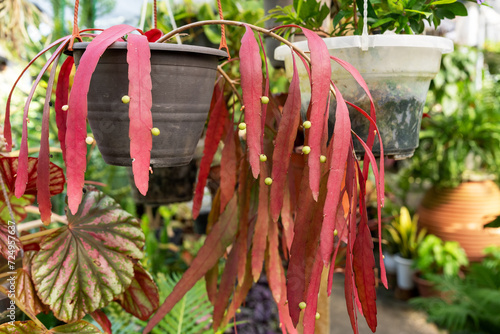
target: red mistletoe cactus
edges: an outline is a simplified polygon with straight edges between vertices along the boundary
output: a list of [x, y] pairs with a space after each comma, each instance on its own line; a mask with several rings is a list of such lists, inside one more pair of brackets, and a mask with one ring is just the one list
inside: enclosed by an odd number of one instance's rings
[[[295, 333], [302, 312], [304, 333], [314, 333], [321, 276], [324, 270], [329, 272], [328, 294], [331, 290], [335, 261], [341, 244], [346, 243], [345, 293], [347, 306], [353, 329], [357, 334], [357, 312], [363, 313], [371, 330], [376, 331], [376, 316], [373, 242], [367, 225], [366, 186], [370, 165], [374, 175], [377, 194], [380, 239], [380, 221], [384, 190], [383, 158], [378, 164], [371, 151], [376, 134], [379, 138], [373, 101], [369, 113], [344, 100], [339, 90], [330, 79], [331, 59], [349, 71], [371, 100], [366, 84], [358, 72], [347, 62], [331, 57], [323, 41], [313, 32], [300, 27], [308, 40], [309, 56], [272, 31], [239, 22], [219, 20], [199, 22], [182, 27], [162, 37], [159, 31], [132, 33], [138, 29], [125, 25], [114, 26], [95, 36], [85, 31], [78, 32], [77, 38], [93, 38], [81, 59], [74, 78], [73, 89], [69, 92], [69, 77], [73, 64], [71, 56], [65, 60], [58, 75], [55, 104], [59, 138], [67, 168], [69, 217], [81, 217], [70, 224], [87, 224], [84, 207], [90, 196], [82, 192], [87, 155], [87, 96], [91, 78], [101, 55], [116, 41], [127, 39], [127, 54], [129, 85], [130, 150], [135, 183], [144, 195], [147, 191], [152, 140], [151, 95], [152, 86], [149, 42], [164, 42], [177, 33], [200, 25], [213, 24], [242, 26], [245, 30], [239, 49], [242, 115], [245, 119], [236, 121], [226, 104], [228, 98], [223, 81], [227, 76], [222, 69], [213, 94], [204, 150], [193, 205], [193, 216], [198, 216], [211, 163], [221, 140], [224, 145], [221, 161], [221, 185], [214, 199], [209, 221], [209, 232], [202, 248], [178, 284], [146, 326], [144, 333], [150, 332], [196, 282], [205, 276], [208, 296], [214, 306], [213, 325], [215, 331], [229, 322], [264, 268], [274, 298], [277, 304], [283, 333]], [[42, 75], [52, 65], [42, 123], [42, 137], [37, 172], [41, 177], [50, 174], [48, 142], [49, 103], [59, 58], [76, 36], [61, 38], [37, 55], [57, 47], [35, 82], [24, 109], [23, 133], [14, 192], [20, 198], [27, 188], [29, 168], [27, 130], [29, 104]], [[262, 45], [260, 37], [256, 39], [255, 32], [269, 35], [290, 46], [293, 57], [294, 70], [287, 98], [282, 107], [268, 92], [268, 78], [263, 78]], [[56, 240], [69, 243], [74, 236], [63, 230], [40, 243], [40, 250], [33, 263], [35, 284], [40, 287], [46, 284], [43, 278], [58, 259], [37, 264], [35, 260], [52, 259]], [[354, 153], [348, 105], [356, 109], [370, 121], [370, 131], [366, 142], [354, 134], [366, 151], [362, 168]], [[148, 286], [155, 285], [148, 279], [146, 285], [140, 282], [146, 276], [141, 268], [134, 268], [135, 262], [118, 255], [127, 265], [126, 283], [100, 306], [122, 295], [127, 287], [143, 286], [143, 295], [148, 295]], [[300, 110], [301, 106], [297, 60], [304, 64], [310, 76], [311, 100], [305, 121], [301, 124]], [[37, 186], [39, 203], [43, 221], [50, 222], [50, 184], [39, 178]], [[138, 309], [132, 291], [129, 297], [120, 300], [125, 309], [135, 310], [141, 319], [147, 319], [156, 308]], [[336, 99], [335, 123], [332, 139], [327, 138], [330, 99]], [[13, 148], [9, 118], [10, 95], [4, 124], [8, 149]], [[60, 307], [61, 318], [68, 322], [79, 321], [83, 315], [67, 316], [73, 311]], [[218, 285], [219, 260], [226, 256], [226, 263]], [[304, 140], [302, 154], [298, 154], [294, 143]], [[96, 243], [94, 257], [107, 250]], [[38, 293], [44, 303], [51, 304], [51, 296]], [[381, 280], [386, 287], [385, 270], [381, 259]], [[84, 311], [94, 312], [98, 308], [84, 304]], [[236, 96], [241, 96], [231, 80], [230, 85]], [[240, 138], [237, 127], [247, 134]], [[131, 246], [142, 248], [142, 240]], [[95, 319], [103, 318], [102, 314], [94, 313]], [[133, 259], [140, 259], [137, 251]]]
[[[360, 73], [346, 62], [330, 56], [324, 42], [313, 32], [302, 28], [309, 45], [310, 57], [274, 33], [248, 24], [223, 20], [193, 23], [163, 36], [159, 41], [166, 40], [182, 30], [205, 24], [229, 24], [242, 26], [246, 29], [242, 39], [239, 55], [241, 79], [243, 121], [235, 122], [234, 115], [227, 112], [227, 99], [219, 82], [215, 87], [207, 130], [204, 153], [201, 163], [193, 206], [194, 217], [198, 215], [210, 165], [220, 141], [224, 144], [221, 162], [221, 186], [215, 198], [209, 220], [210, 231], [203, 247], [172, 293], [167, 298], [149, 323], [143, 333], [149, 332], [198, 280], [205, 276], [208, 295], [214, 306], [213, 326], [215, 330], [228, 323], [242, 303], [253, 282], [258, 280], [264, 267], [274, 299], [278, 306], [283, 333], [296, 333], [300, 315], [304, 313], [303, 321], [304, 333], [314, 333], [321, 276], [324, 269], [329, 272], [328, 293], [330, 295], [336, 256], [342, 243], [347, 243], [345, 279], [346, 302], [353, 329], [357, 333], [357, 313], [362, 313], [373, 332], [377, 326], [373, 243], [367, 223], [366, 184], [370, 165], [375, 177], [377, 195], [380, 238], [380, 219], [384, 190], [383, 158], [378, 165], [371, 151], [375, 136], [379, 138], [373, 101], [368, 112], [344, 100], [339, 90], [330, 79], [330, 61], [335, 61], [349, 71], [371, 100], [371, 96]], [[254, 32], [267, 34], [289, 45], [296, 56], [293, 60], [294, 71], [286, 100], [282, 108], [267, 92], [267, 79], [263, 79], [262, 47]], [[354, 138], [360, 141], [366, 151], [362, 169], [354, 153], [348, 105], [354, 107], [370, 121], [371, 132], [366, 142], [354, 133]], [[311, 100], [306, 119], [301, 125], [301, 101], [296, 59], [305, 65], [311, 80]], [[332, 98], [336, 99], [335, 124], [332, 139], [328, 138], [329, 103]], [[227, 256], [219, 286], [217, 282], [219, 258]], [[305, 141], [301, 154], [297, 154], [294, 145], [299, 133]], [[280, 252], [288, 259], [288, 266], [284, 267]], [[387, 286], [382, 260], [382, 283]], [[240, 139], [236, 127], [245, 133], [244, 140]]]

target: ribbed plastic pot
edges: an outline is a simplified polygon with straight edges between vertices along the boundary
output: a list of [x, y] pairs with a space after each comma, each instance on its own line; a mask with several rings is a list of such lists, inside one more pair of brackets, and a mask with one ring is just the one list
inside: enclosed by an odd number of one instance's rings
[[[216, 49], [196, 46], [160, 43], [150, 43], [151, 54], [152, 104], [153, 126], [160, 130], [160, 136], [153, 136], [153, 147], [151, 153], [151, 167], [170, 167], [186, 165], [191, 161], [197, 144], [202, 133], [209, 110], [218, 61], [228, 55], [224, 52]], [[88, 98], [88, 120], [98, 147], [106, 163], [121, 166], [131, 166], [129, 130], [128, 104], [124, 104], [121, 100], [124, 95], [128, 95], [128, 65], [126, 59], [126, 42], [116, 42], [108, 48], [101, 57], [91, 80]], [[89, 43], [75, 43], [73, 53], [77, 67], [83, 53]]]
[[[431, 80], [439, 71], [442, 54], [453, 51], [453, 42], [446, 38], [431, 36], [409, 35], [369, 35], [368, 40], [368, 51], [361, 50], [361, 36], [351, 36], [327, 38], [324, 39], [331, 55], [348, 62], [358, 70], [368, 85], [376, 107], [377, 121], [384, 147], [384, 155], [397, 159], [402, 159], [411, 157], [419, 142], [420, 125], [427, 93]], [[348, 72], [332, 60], [332, 73], [331, 78], [337, 86], [345, 99], [369, 112], [370, 104], [367, 95]], [[310, 84], [306, 70], [301, 61], [297, 59], [296, 63], [298, 67], [302, 97], [302, 113], [304, 118], [310, 100]], [[366, 142], [370, 122], [361, 114], [349, 106], [352, 129]], [[293, 72], [293, 65], [289, 46], [283, 46], [275, 50], [275, 59], [284, 60], [287, 77], [291, 79]], [[330, 107], [329, 134], [333, 134], [334, 119], [336, 104], [333, 99]], [[363, 146], [353, 137], [356, 153], [364, 154]], [[302, 50], [308, 51], [307, 41], [293, 43]], [[380, 155], [380, 145], [377, 138], [373, 148], [374, 155]]]
[[455, 188], [431, 188], [426, 194], [418, 210], [419, 220], [419, 225], [426, 228], [428, 232], [437, 236], [446, 241], [458, 241], [466, 253], [470, 261], [481, 261], [484, 257], [483, 249], [491, 245], [500, 246], [500, 228], [484, 228], [484, 226], [495, 219], [500, 213], [500, 190], [494, 182], [490, 181], [481, 182], [465, 182]]

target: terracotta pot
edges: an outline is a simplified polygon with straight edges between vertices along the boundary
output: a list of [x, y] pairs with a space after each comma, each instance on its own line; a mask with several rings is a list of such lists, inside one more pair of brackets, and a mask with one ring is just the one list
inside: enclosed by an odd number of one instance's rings
[[431, 233], [446, 241], [458, 241], [465, 251], [470, 261], [479, 261], [484, 257], [483, 249], [490, 245], [500, 245], [500, 228], [484, 228], [484, 225], [494, 220], [496, 216], [500, 215], [500, 190], [494, 182], [489, 181], [481, 182], [466, 182], [455, 188], [431, 188], [424, 197], [418, 210], [420, 227], [425, 227]]
[[429, 297], [440, 297], [441, 295], [440, 291], [435, 289], [435, 284], [432, 282], [421, 277], [420, 276], [420, 272], [415, 272], [413, 275], [413, 279], [417, 287], [420, 296], [428, 298]]

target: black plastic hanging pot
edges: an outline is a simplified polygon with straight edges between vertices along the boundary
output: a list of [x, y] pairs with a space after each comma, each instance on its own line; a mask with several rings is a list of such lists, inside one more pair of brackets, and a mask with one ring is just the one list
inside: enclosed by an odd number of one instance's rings
[[[227, 53], [218, 49], [187, 45], [159, 43], [150, 43], [151, 59], [152, 98], [153, 102], [152, 108], [153, 126], [160, 130], [160, 136], [153, 136], [153, 147], [151, 151], [151, 167], [169, 167], [186, 165], [190, 162], [203, 130], [209, 110], [218, 62], [221, 58], [226, 57]], [[121, 166], [131, 166], [129, 128], [128, 104], [124, 104], [121, 100], [124, 95], [128, 95], [128, 85], [127, 42], [116, 42], [109, 47], [101, 57], [91, 80], [88, 98], [88, 120], [98, 147], [106, 163]], [[75, 43], [73, 53], [76, 66], [89, 43]]]

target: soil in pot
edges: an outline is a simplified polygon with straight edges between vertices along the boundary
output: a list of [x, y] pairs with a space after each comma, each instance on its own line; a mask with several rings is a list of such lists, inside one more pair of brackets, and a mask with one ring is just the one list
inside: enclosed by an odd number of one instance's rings
[[[169, 167], [185, 165], [191, 161], [202, 132], [208, 113], [219, 59], [228, 55], [224, 52], [216, 49], [195, 46], [160, 43], [150, 43], [151, 55], [151, 71], [153, 105], [151, 110], [153, 117], [153, 126], [160, 130], [160, 135], [153, 137], [153, 148], [151, 152], [151, 166], [156, 167]], [[99, 149], [105, 161], [109, 164], [123, 166], [130, 166], [132, 161], [130, 155], [128, 104], [124, 104], [121, 100], [124, 95], [128, 95], [128, 65], [126, 61], [126, 42], [117, 42], [108, 48], [101, 57], [91, 80], [88, 98], [88, 119]], [[88, 43], [75, 43], [74, 50], [75, 63], [78, 64]]]
[[446, 241], [458, 241], [466, 253], [470, 261], [479, 261], [484, 258], [483, 249], [490, 245], [500, 245], [500, 228], [484, 228], [484, 225], [494, 220], [496, 216], [500, 215], [500, 190], [494, 182], [489, 181], [481, 182], [465, 182], [455, 188], [431, 188], [426, 194], [418, 210], [419, 218], [419, 225], [426, 228], [428, 232], [437, 236]]

